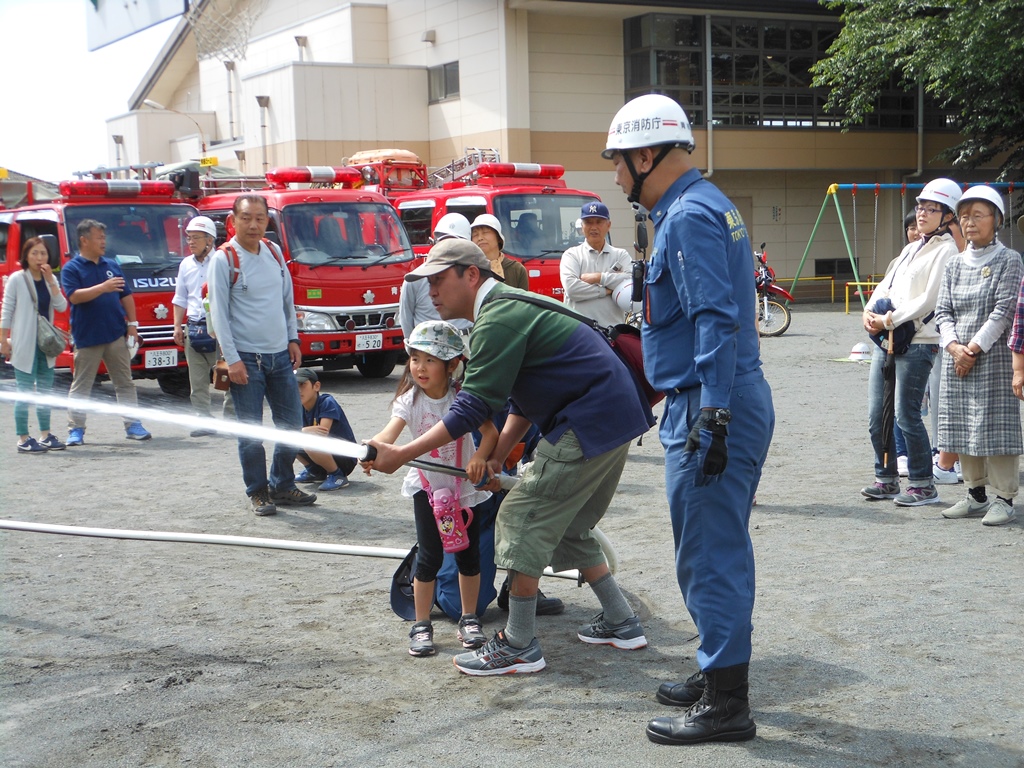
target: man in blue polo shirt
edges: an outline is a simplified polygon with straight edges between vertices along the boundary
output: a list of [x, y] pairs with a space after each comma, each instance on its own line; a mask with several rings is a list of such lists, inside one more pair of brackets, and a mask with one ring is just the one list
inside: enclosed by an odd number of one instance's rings
[[[69, 437], [66, 444], [70, 447], [84, 444], [86, 413], [74, 409], [74, 399], [88, 399], [101, 361], [103, 362], [113, 383], [118, 404], [133, 407], [137, 405], [136, 387], [132, 379], [128, 344], [132, 339], [137, 344], [139, 339], [134, 300], [121, 270], [115, 261], [105, 258], [106, 242], [105, 225], [97, 220], [85, 219], [76, 226], [80, 253], [66, 263], [61, 271], [62, 286], [71, 306], [71, 329], [74, 345], [74, 371], [68, 413]], [[125, 419], [126, 439], [147, 440], [152, 436], [137, 420]]]

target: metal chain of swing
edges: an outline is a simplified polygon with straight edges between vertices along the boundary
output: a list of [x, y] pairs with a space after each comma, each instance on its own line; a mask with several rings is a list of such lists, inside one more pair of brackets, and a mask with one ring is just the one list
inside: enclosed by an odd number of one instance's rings
[[874, 201], [874, 216], [873, 239], [873, 275], [878, 273], [877, 266], [878, 236], [878, 213], [880, 187], [876, 183]]

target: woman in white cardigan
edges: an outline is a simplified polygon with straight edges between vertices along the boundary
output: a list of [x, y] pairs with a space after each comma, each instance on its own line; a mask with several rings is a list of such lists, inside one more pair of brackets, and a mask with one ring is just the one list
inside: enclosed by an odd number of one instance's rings
[[[39, 237], [32, 237], [24, 243], [20, 260], [22, 270], [9, 276], [4, 289], [2, 307], [0, 311], [0, 354], [14, 366], [17, 389], [22, 392], [50, 393], [53, 385], [55, 357], [48, 357], [38, 348], [37, 339], [38, 316], [45, 316], [52, 322], [55, 311], [64, 311], [67, 307], [67, 301], [49, 265], [47, 248]], [[19, 452], [37, 454], [52, 450], [63, 450], [66, 446], [50, 432], [50, 408], [36, 406], [41, 439], [37, 440], [29, 435], [28, 402], [18, 402], [14, 410]]]

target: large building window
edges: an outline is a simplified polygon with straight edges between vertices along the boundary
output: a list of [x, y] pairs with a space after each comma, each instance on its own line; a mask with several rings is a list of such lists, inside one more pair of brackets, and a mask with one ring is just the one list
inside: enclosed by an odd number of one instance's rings
[[[842, 25], [829, 21], [786, 20], [710, 17], [710, 39], [706, 41], [705, 16], [649, 14], [624, 20], [625, 86], [626, 98], [653, 92], [666, 94], [680, 102], [695, 126], [707, 124], [707, 102], [714, 125], [745, 127], [807, 128], [840, 127], [839, 117], [824, 110], [828, 89], [811, 87], [811, 66], [825, 56]], [[912, 129], [916, 127], [916, 95], [900, 88], [895, 76], [878, 100], [875, 110], [863, 127], [879, 129]], [[929, 129], [949, 127], [944, 114], [930, 100], [926, 101], [925, 122]], [[710, 45], [710, 97], [706, 90], [706, 48]]]
[[428, 103], [436, 103], [444, 100], [458, 97], [460, 92], [459, 77], [459, 63], [456, 61], [428, 68]]

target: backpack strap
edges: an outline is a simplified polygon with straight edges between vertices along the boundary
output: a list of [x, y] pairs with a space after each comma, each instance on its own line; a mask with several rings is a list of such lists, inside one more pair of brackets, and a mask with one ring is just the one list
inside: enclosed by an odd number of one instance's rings
[[574, 311], [557, 302], [547, 299], [535, 294], [504, 293], [497, 295], [489, 296], [484, 303], [494, 300], [515, 300], [527, 303], [568, 316], [587, 326], [603, 332], [604, 327], [595, 320]]
[[[230, 285], [234, 285], [237, 281], [238, 277], [241, 272], [240, 265], [240, 260], [236, 249], [227, 241], [216, 249], [226, 254], [228, 260], [231, 276]], [[266, 245], [268, 249], [278, 262], [283, 275], [285, 267], [283, 255], [274, 247], [273, 243], [266, 238], [262, 238], [261, 242]]]

